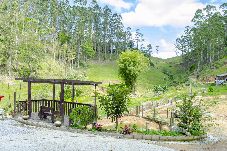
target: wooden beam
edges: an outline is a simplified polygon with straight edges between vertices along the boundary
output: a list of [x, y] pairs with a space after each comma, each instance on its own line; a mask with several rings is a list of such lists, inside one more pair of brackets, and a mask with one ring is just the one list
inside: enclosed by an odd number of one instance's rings
[[55, 111], [55, 92], [56, 88], [55, 90], [55, 84], [53, 84], [53, 107]]
[[94, 108], [95, 120], [94, 118], [95, 121], [93, 122], [97, 122], [97, 117], [98, 113], [97, 106], [97, 94], [96, 93], [97, 85], [95, 83], [94, 87], [95, 85], [95, 91], [94, 104]]
[[28, 113], [29, 117], [31, 117], [32, 109], [31, 95], [31, 83], [29, 80], [28, 85]]
[[12, 116], [15, 116], [16, 112], [16, 108], [17, 104], [16, 99], [16, 92], [14, 92], [14, 115]]
[[76, 85], [72, 84], [72, 102], [74, 102], [75, 94], [75, 86]]
[[62, 118], [62, 122], [64, 123], [64, 82], [61, 83], [61, 87], [60, 100], [60, 114]]
[[63, 83], [67, 85], [73, 85], [71, 84], [78, 85], [95, 85], [102, 84], [102, 82], [86, 81], [74, 80], [58, 79], [40, 79], [26, 78], [28, 79], [24, 78], [15, 78], [15, 80], [23, 80], [23, 82], [29, 82], [29, 81], [33, 83], [50, 83], [59, 84]]

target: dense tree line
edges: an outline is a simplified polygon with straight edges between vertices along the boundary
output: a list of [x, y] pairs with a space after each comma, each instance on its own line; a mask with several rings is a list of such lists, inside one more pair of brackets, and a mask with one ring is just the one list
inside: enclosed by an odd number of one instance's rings
[[203, 67], [208, 65], [212, 68], [213, 62], [219, 60], [227, 55], [227, 3], [223, 3], [218, 9], [216, 6], [208, 5], [203, 9], [197, 10], [193, 19], [192, 20], [193, 25], [185, 27], [184, 33], [181, 37], [176, 39], [176, 47], [181, 55], [183, 59], [183, 66], [191, 71], [196, 71], [198, 74], [203, 68]]
[[1, 0], [0, 5], [0, 65], [1, 69], [7, 69], [7, 74], [17, 73], [21, 76], [29, 76], [35, 73], [39, 67], [39, 62], [44, 60], [46, 55], [54, 59], [64, 63], [72, 68], [76, 67], [80, 67], [81, 64], [86, 63], [89, 58], [96, 58], [100, 61], [110, 59], [126, 49], [134, 48], [146, 50], [151, 50], [151, 45], [145, 48], [141, 43], [143, 40], [143, 36], [138, 29], [134, 40], [130, 26], [126, 29], [124, 28], [121, 15], [113, 12], [111, 10], [108, 6], [102, 7], [99, 6], [96, 0], [89, 1], [85, 0], [74, 0], [73, 4], [66, 0]]

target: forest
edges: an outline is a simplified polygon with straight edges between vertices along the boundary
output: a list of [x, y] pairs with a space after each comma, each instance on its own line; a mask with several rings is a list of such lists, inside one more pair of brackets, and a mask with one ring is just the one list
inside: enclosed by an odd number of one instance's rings
[[110, 60], [125, 50], [134, 48], [138, 49], [142, 48], [143, 50], [150, 51], [152, 47], [150, 44], [146, 47], [141, 44], [143, 40], [143, 34], [137, 28], [135, 37], [132, 39], [132, 32], [130, 27], [125, 28], [123, 24], [121, 15], [114, 12], [107, 6], [103, 7], [100, 7], [96, 0], [89, 2], [86, 0], [75, 0], [73, 4], [70, 4], [68, 0], [51, 0], [53, 1], [39, 0], [17, 0], [13, 1], [9, 0], [2, 0], [0, 7], [0, 64], [2, 72], [10, 76], [14, 75], [26, 77], [34, 77], [39, 67], [40, 62], [45, 62], [49, 57], [64, 64], [68, 68], [78, 68], [86, 63], [89, 59], [94, 59], [99, 61]]
[[176, 39], [176, 48], [178, 49], [178, 53], [182, 56], [183, 62], [183, 66], [191, 71], [196, 71], [197, 75], [199, 74], [202, 69], [206, 66], [212, 67], [214, 62], [222, 58], [227, 55], [227, 2], [218, 7], [210, 5], [208, 5], [203, 9], [198, 9], [195, 14], [192, 20], [192, 25], [185, 27], [184, 34], [180, 37]]
[[[100, 7], [96, 0], [89, 1], [85, 0], [75, 0], [72, 4], [67, 0], [55, 0], [49, 1], [41, 0], [13, 0], [2, 0], [0, 7], [0, 61], [1, 73], [11, 76], [28, 77], [35, 77], [40, 75], [36, 73], [42, 68], [42, 63], [51, 59], [62, 64], [66, 70], [78, 68], [85, 66], [89, 60], [103, 61], [108, 60], [115, 60], [122, 51], [136, 49], [141, 50], [149, 58], [155, 50], [158, 52], [159, 46], [152, 46], [152, 44], [144, 45], [143, 43], [144, 39], [142, 34], [138, 28], [135, 32], [129, 27], [124, 27], [121, 15], [112, 11], [108, 6]], [[226, 56], [227, 52], [227, 4], [225, 3], [218, 7], [207, 4], [206, 8], [197, 10], [192, 21], [192, 25], [186, 27], [183, 35], [176, 39], [177, 54], [182, 57], [182, 66], [186, 70], [192, 72], [196, 71], [197, 75], [207, 64], [211, 67], [214, 62]]]

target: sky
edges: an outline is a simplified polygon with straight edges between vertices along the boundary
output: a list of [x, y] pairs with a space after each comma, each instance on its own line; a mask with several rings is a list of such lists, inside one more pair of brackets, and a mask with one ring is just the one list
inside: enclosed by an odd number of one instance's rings
[[174, 45], [176, 38], [180, 36], [184, 32], [184, 27], [190, 25], [195, 12], [198, 9], [204, 8], [207, 4], [218, 5], [227, 1], [225, 0], [98, 0], [98, 3], [102, 5], [107, 5], [111, 8], [116, 12], [120, 13], [122, 15], [123, 21], [125, 27], [130, 27], [134, 30], [139, 29], [143, 33], [146, 43], [151, 43], [154, 48], [157, 44], [159, 47], [159, 53], [153, 53], [153, 56], [163, 58], [170, 58], [176, 56], [176, 49]]

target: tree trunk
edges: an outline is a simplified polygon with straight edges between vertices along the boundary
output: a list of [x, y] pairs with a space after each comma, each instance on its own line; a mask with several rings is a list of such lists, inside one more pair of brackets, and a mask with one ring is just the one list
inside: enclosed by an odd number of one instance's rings
[[116, 131], [118, 131], [118, 117], [116, 117]]

